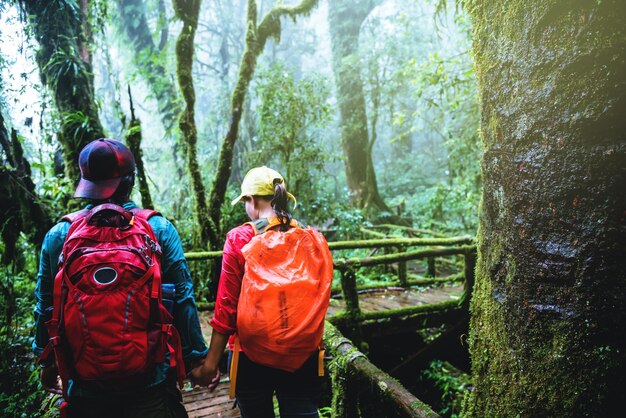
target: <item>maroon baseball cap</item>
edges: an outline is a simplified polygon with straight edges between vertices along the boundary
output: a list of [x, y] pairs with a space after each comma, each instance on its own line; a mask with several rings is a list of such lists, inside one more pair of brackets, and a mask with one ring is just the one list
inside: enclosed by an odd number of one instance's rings
[[132, 153], [127, 146], [118, 140], [106, 138], [102, 138], [93, 141], [86, 145], [81, 152], [78, 160], [81, 173], [81, 178], [75, 192], [74, 197], [94, 199], [98, 200], [110, 198], [115, 192], [123, 177], [130, 175], [135, 171], [135, 161]]

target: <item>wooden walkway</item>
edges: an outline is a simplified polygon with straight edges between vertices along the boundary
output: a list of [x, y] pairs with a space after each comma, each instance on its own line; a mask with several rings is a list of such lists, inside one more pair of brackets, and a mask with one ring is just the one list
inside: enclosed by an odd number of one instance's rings
[[[446, 286], [423, 289], [414, 288], [409, 290], [398, 289], [398, 288], [360, 294], [359, 299], [359, 304], [363, 312], [373, 312], [397, 309], [403, 307], [437, 303], [459, 298], [463, 290], [463, 284], [455, 284]], [[206, 389], [200, 388], [189, 389], [183, 393], [184, 404], [191, 418], [202, 417], [240, 417], [239, 411], [235, 406], [233, 410], [233, 400], [229, 399], [228, 393], [229, 389], [229, 382], [227, 377], [223, 376], [219, 385], [213, 393], [209, 393]], [[202, 312], [200, 318], [202, 330], [206, 340], [210, 341], [211, 329], [209, 322], [213, 312]], [[331, 316], [344, 308], [343, 300], [331, 299], [327, 317]]]

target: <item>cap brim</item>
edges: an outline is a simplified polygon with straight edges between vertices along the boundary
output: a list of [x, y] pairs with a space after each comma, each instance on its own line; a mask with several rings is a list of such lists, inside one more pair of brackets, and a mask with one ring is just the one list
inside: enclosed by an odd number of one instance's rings
[[122, 177], [115, 178], [97, 181], [93, 181], [81, 178], [75, 192], [74, 197], [77, 198], [86, 198], [98, 200], [107, 199], [113, 195], [117, 189], [122, 179]]
[[238, 203], [245, 195], [242, 194], [238, 196], [238, 197], [231, 201], [231, 204], [234, 205]]
[[[238, 202], [246, 195], [242, 194], [238, 196], [238, 197], [231, 201], [231, 204], [234, 205], [238, 203]], [[295, 196], [288, 192], [287, 193], [288, 198], [292, 199], [294, 203], [294, 209], [297, 205], [297, 201], [295, 197]]]

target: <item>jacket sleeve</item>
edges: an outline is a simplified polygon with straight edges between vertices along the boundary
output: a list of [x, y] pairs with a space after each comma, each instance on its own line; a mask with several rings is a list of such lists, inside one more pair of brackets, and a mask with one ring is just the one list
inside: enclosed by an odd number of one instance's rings
[[53, 293], [54, 281], [58, 268], [58, 260], [61, 253], [64, 241], [70, 226], [69, 222], [61, 222], [49, 230], [43, 241], [39, 261], [39, 267], [36, 285], [34, 293], [36, 302], [34, 312], [35, 330], [35, 334], [32, 346], [33, 351], [36, 357], [40, 356], [49, 339], [48, 333], [45, 324], [52, 316], [53, 304]]
[[150, 223], [153, 227], [158, 241], [162, 249], [162, 282], [167, 283], [173, 283], [175, 287], [174, 324], [180, 335], [183, 357], [188, 371], [190, 364], [205, 356], [208, 350], [201, 330], [190, 271], [185, 258], [178, 233], [173, 225], [163, 217], [159, 216], [150, 217]]
[[254, 229], [249, 225], [243, 225], [232, 230], [227, 234], [222, 257], [222, 267], [216, 300], [214, 315], [210, 323], [214, 330], [223, 334], [230, 335], [234, 333], [236, 329], [237, 315], [237, 306], [244, 272], [245, 262], [241, 250], [254, 236]]

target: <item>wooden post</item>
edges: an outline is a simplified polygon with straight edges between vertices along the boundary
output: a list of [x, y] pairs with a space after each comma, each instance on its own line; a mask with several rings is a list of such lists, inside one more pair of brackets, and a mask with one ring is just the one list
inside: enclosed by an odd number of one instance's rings
[[346, 307], [345, 308], [347, 319], [344, 323], [345, 328], [343, 330], [352, 340], [357, 346], [361, 346], [363, 342], [363, 336], [361, 323], [362, 319], [362, 313], [359, 306], [359, 301], [356, 282], [356, 273], [355, 268], [349, 267], [341, 270], [341, 280], [342, 290]]
[[436, 271], [435, 258], [433, 257], [428, 257], [427, 261], [428, 263], [428, 274], [427, 272], [428, 277], [435, 277], [436, 275]]
[[[398, 264], [398, 279], [400, 286], [405, 288], [408, 287], [407, 278], [407, 261], [400, 261]], [[407, 251], [405, 246], [401, 246], [397, 248], [400, 253]]]
[[358, 297], [356, 281], [356, 271], [352, 268], [341, 269], [341, 281], [342, 291], [346, 307], [346, 312], [351, 321], [359, 321], [361, 314]]

